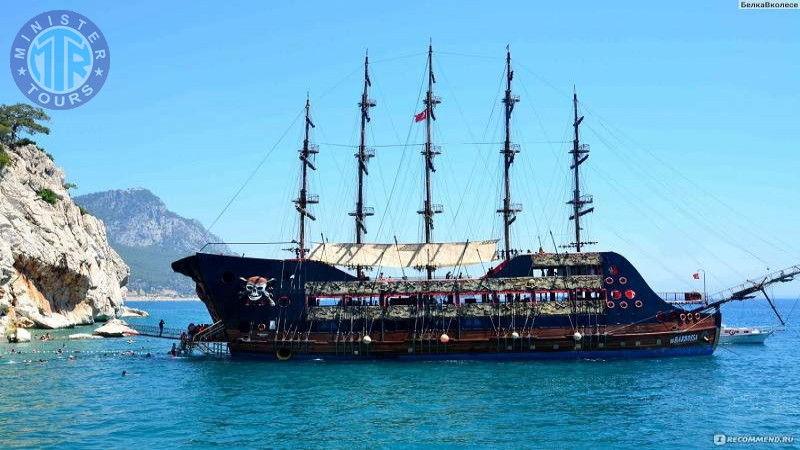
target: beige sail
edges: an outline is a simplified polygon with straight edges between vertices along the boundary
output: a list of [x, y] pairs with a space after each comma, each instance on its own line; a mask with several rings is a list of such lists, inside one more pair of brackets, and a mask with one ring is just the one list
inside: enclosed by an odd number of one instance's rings
[[414, 244], [375, 244], [331, 243], [319, 244], [308, 254], [308, 259], [336, 265], [352, 267], [356, 266], [373, 267], [398, 267], [423, 268], [427, 266], [438, 267], [446, 267], [459, 266], [490, 262], [497, 259], [496, 250], [497, 240], [483, 240], [485, 241], [446, 243]]

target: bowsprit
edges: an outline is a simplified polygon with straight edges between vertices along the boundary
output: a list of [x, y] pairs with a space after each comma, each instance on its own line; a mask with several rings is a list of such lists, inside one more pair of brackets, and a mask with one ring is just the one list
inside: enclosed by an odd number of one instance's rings
[[101, 31], [91, 20], [76, 12], [64, 10], [52, 10], [38, 15], [26, 23], [15, 36], [10, 55], [10, 66], [12, 77], [19, 88], [30, 101], [44, 108], [61, 110], [74, 108], [89, 101], [102, 88], [110, 68], [110, 54], [107, 42]]

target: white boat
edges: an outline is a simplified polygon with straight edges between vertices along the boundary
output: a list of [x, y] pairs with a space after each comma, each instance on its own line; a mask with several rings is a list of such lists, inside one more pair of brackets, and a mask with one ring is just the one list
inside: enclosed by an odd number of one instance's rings
[[720, 344], [763, 344], [765, 340], [775, 332], [775, 329], [748, 327], [729, 327], [722, 325]]

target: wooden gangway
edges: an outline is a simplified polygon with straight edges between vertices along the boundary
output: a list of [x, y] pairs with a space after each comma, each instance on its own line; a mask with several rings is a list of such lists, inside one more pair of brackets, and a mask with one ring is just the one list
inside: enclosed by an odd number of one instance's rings
[[176, 340], [180, 340], [182, 336], [180, 335], [186, 331], [176, 328], [170, 328], [164, 327], [162, 331], [158, 325], [150, 325], [129, 323], [128, 327], [137, 331], [140, 336], [154, 337], [158, 338]]
[[200, 353], [205, 355], [222, 356], [229, 354], [227, 342], [224, 341], [224, 327], [220, 321], [193, 335], [189, 335], [186, 331], [181, 329], [164, 327], [163, 330], [157, 325], [141, 324], [129, 324], [128, 327], [137, 331], [139, 336], [152, 337], [180, 341], [180, 353], [187, 355], [191, 355], [195, 349]]

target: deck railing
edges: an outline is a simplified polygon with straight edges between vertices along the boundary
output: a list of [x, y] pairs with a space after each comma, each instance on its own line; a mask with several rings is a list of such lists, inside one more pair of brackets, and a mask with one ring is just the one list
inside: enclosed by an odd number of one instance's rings
[[683, 304], [695, 304], [704, 303], [703, 293], [697, 292], [662, 292], [657, 294], [665, 301], [670, 303]]

